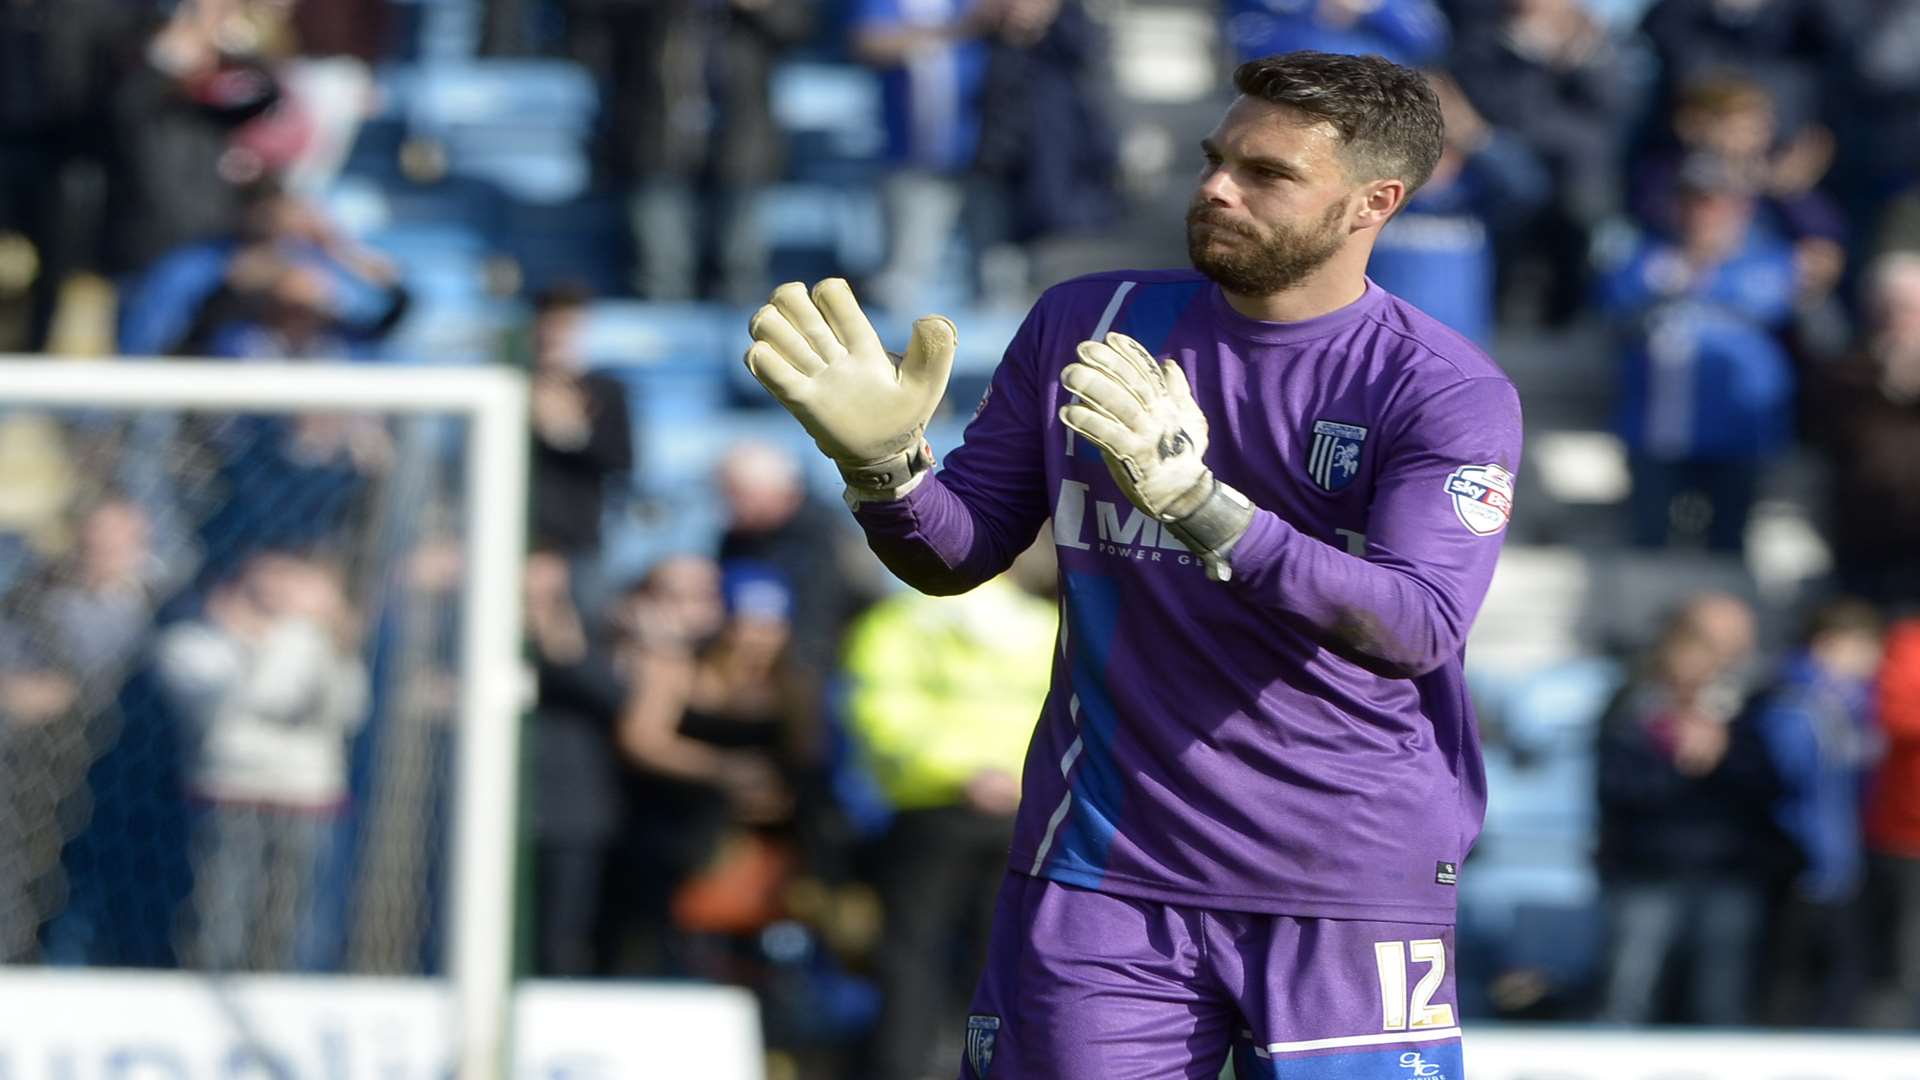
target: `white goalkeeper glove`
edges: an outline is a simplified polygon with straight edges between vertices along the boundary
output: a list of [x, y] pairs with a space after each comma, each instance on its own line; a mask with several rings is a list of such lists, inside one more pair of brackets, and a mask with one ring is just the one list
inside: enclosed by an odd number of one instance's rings
[[1132, 503], [1158, 520], [1204, 562], [1209, 578], [1223, 582], [1231, 577], [1229, 552], [1251, 522], [1253, 506], [1243, 495], [1219, 481], [1203, 461], [1208, 445], [1208, 423], [1193, 397], [1184, 372], [1175, 362], [1158, 362], [1134, 338], [1110, 332], [1104, 342], [1086, 341], [1077, 346], [1078, 361], [1064, 368], [1060, 381], [1075, 399], [1060, 409], [1062, 423], [1100, 447], [1110, 473]]
[[783, 283], [749, 321], [753, 343], [744, 358], [751, 373], [805, 428], [822, 451], [837, 464], [854, 501], [902, 498], [933, 465], [923, 431], [945, 391], [957, 343], [956, 328], [945, 316], [931, 315], [917, 320], [903, 358], [887, 353], [844, 279], [832, 278], [820, 281], [810, 293], [798, 282]]

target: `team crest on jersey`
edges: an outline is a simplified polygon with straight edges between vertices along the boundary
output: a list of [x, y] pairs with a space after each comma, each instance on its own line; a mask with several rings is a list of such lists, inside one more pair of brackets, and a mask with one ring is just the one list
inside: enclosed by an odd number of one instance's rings
[[1490, 463], [1482, 465], [1469, 465], [1458, 468], [1447, 478], [1446, 489], [1457, 515], [1470, 531], [1479, 536], [1489, 536], [1499, 532], [1508, 524], [1512, 510], [1514, 486], [1513, 474], [1502, 466]]
[[988, 1076], [1001, 1023], [1000, 1018], [990, 1015], [969, 1015], [966, 1043], [966, 1056], [976, 1078], [983, 1080]]
[[1315, 422], [1307, 469], [1314, 482], [1325, 491], [1335, 492], [1347, 487], [1358, 474], [1362, 449], [1369, 430], [1364, 427], [1322, 419]]

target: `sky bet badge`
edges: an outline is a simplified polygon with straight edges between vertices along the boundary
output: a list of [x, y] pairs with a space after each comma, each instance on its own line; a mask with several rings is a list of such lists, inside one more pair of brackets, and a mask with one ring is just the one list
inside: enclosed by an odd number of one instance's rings
[[966, 1055], [974, 1076], [980, 1080], [984, 1080], [988, 1075], [1001, 1022], [999, 1017], [988, 1015], [971, 1015], [968, 1019], [968, 1027], [966, 1041]]
[[1368, 433], [1368, 428], [1321, 419], [1315, 422], [1313, 429], [1314, 436], [1307, 464], [1308, 472], [1316, 484], [1327, 492], [1337, 492], [1350, 484], [1358, 472], [1362, 445]]
[[1513, 475], [1506, 468], [1490, 463], [1482, 465], [1469, 465], [1458, 468], [1447, 478], [1446, 487], [1457, 515], [1470, 531], [1479, 536], [1489, 536], [1499, 532], [1508, 524], [1512, 510], [1514, 487]]

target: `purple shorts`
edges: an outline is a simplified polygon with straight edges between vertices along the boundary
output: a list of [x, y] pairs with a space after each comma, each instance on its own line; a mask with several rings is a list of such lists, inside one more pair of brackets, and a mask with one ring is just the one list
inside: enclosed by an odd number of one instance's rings
[[1455, 934], [1451, 925], [1362, 921], [1224, 912], [1117, 896], [1009, 872], [998, 896], [988, 962], [970, 1007], [962, 1080], [1172, 1080], [1217, 1080], [1231, 1052], [1238, 1080], [1463, 1080], [1463, 1067], [1452, 964]]

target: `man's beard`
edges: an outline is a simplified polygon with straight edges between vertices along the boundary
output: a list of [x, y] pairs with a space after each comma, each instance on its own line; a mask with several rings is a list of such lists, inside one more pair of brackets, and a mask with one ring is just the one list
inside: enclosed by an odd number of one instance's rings
[[[1295, 286], [1327, 262], [1345, 242], [1344, 203], [1334, 203], [1310, 232], [1280, 223], [1265, 230], [1231, 221], [1204, 202], [1191, 205], [1187, 215], [1187, 236], [1190, 259], [1194, 267], [1232, 294], [1254, 296], [1272, 295]], [[1237, 250], [1222, 252], [1209, 249], [1202, 225], [1232, 234], [1243, 242]]]

